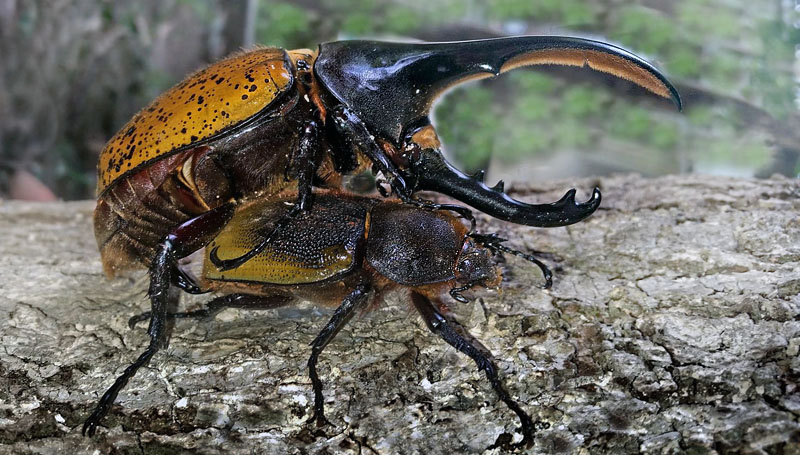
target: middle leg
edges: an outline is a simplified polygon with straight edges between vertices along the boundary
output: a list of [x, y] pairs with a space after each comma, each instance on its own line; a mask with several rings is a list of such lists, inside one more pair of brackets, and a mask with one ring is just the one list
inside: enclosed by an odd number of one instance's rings
[[315, 421], [318, 427], [329, 423], [324, 416], [324, 406], [323, 387], [317, 373], [316, 366], [319, 356], [325, 347], [352, 318], [358, 310], [365, 308], [368, 301], [370, 286], [365, 283], [360, 283], [355, 288], [342, 302], [326, 325], [311, 344], [312, 352], [308, 362], [309, 374], [314, 392], [314, 415], [306, 422], [310, 424]]

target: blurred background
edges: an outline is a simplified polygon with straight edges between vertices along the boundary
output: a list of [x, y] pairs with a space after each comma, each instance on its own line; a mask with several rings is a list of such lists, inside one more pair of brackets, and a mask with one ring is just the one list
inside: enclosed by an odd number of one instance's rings
[[491, 176], [514, 182], [633, 171], [648, 176], [689, 172], [762, 177], [777, 173], [795, 177], [800, 171], [800, 0], [425, 0], [310, 0], [288, 1], [258, 0], [0, 0], [0, 197], [36, 199], [93, 199], [97, 158], [106, 141], [137, 111], [188, 73], [231, 52], [257, 44], [294, 48], [314, 48], [318, 42], [359, 37], [440, 41], [524, 34], [574, 35], [613, 42], [644, 56], [669, 76], [684, 97], [684, 113], [677, 113], [670, 104], [611, 76], [574, 68], [544, 67], [517, 70], [496, 79], [480, 81], [450, 92], [437, 106], [433, 117], [451, 159], [467, 172], [487, 167]]

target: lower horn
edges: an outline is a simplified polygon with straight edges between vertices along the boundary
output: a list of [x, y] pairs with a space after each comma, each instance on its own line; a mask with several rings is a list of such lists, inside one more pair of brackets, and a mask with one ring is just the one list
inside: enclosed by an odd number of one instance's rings
[[558, 201], [545, 204], [530, 204], [515, 200], [503, 192], [487, 186], [482, 182], [466, 175], [447, 162], [438, 150], [427, 149], [420, 154], [419, 159], [412, 163], [410, 169], [417, 178], [417, 190], [425, 190], [439, 192], [454, 198], [491, 216], [508, 222], [537, 227], [553, 227], [570, 225], [587, 218], [599, 207], [601, 200], [600, 190], [595, 188], [590, 199], [582, 203], [575, 202], [575, 189], [571, 189]]

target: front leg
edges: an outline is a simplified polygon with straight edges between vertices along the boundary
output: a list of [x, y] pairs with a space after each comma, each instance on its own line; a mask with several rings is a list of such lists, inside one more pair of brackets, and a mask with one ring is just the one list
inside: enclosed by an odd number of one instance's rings
[[263, 236], [259, 244], [246, 253], [238, 257], [224, 260], [220, 259], [218, 255], [218, 248], [213, 248], [209, 255], [210, 261], [221, 271], [227, 271], [237, 268], [259, 254], [272, 240], [281, 231], [302, 212], [309, 210], [312, 202], [312, 181], [318, 166], [319, 134], [319, 127], [317, 122], [313, 120], [307, 120], [303, 126], [297, 152], [293, 156], [291, 165], [295, 170], [298, 183], [298, 196], [294, 205], [277, 220], [271, 231]]
[[368, 156], [377, 170], [383, 173], [389, 180], [390, 185], [397, 196], [405, 202], [411, 201], [412, 188], [408, 185], [397, 167], [378, 144], [375, 140], [374, 135], [370, 133], [366, 126], [353, 111], [343, 106], [339, 106], [332, 111], [331, 116], [337, 131], [349, 141], [350, 146], [358, 149]]
[[165, 343], [165, 336], [167, 321], [167, 309], [173, 294], [171, 286], [178, 260], [192, 253], [206, 244], [227, 222], [233, 214], [233, 206], [227, 204], [216, 208], [182, 224], [167, 235], [159, 245], [149, 271], [150, 275], [150, 283], [148, 294], [151, 301], [150, 323], [148, 329], [150, 342], [146, 350], [118, 377], [114, 383], [104, 394], [90, 416], [85, 422], [82, 429], [83, 434], [93, 436], [101, 419], [107, 414], [120, 392], [141, 367], [147, 364], [153, 356]]
[[533, 443], [535, 426], [531, 418], [509, 394], [497, 373], [497, 369], [492, 360], [457, 331], [452, 322], [447, 320], [435, 307], [431, 301], [423, 295], [413, 291], [411, 295], [412, 301], [417, 311], [421, 314], [429, 329], [449, 344], [475, 361], [479, 369], [485, 372], [486, 376], [497, 395], [521, 420], [523, 439], [518, 445], [528, 447]]

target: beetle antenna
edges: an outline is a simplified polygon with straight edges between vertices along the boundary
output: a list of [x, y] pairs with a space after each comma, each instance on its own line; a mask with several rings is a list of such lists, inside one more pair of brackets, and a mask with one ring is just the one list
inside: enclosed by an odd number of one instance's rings
[[502, 244], [506, 239], [499, 237], [496, 233], [486, 234], [481, 234], [471, 233], [469, 236], [493, 252], [509, 253], [522, 258], [537, 265], [540, 269], [545, 279], [545, 283], [541, 289], [548, 289], [552, 287], [552, 272], [544, 263], [532, 255], [508, 247]]

